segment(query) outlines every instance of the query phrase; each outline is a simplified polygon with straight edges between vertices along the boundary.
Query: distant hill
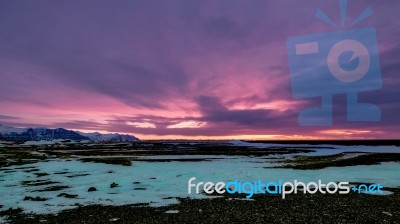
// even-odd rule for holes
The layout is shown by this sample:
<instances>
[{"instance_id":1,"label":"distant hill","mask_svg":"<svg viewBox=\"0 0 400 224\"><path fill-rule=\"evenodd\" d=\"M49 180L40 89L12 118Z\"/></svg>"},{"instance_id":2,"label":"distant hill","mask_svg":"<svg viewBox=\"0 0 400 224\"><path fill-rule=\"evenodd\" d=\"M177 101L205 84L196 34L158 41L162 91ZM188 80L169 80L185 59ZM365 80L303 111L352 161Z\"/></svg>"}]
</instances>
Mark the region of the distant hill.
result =
<instances>
[{"instance_id":1,"label":"distant hill","mask_svg":"<svg viewBox=\"0 0 400 224\"><path fill-rule=\"evenodd\" d=\"M69 140L73 140L80 141L85 140L97 142L107 141L108 142L131 142L140 140L134 136L130 135L114 133L115 134L101 134L97 132L93 133L85 133L69 130L62 128L51 129L49 128L17 128L0 125L0 140L5 141L17 141L21 142L30 141L52 141L58 139Z\"/></svg>"}]
</instances>

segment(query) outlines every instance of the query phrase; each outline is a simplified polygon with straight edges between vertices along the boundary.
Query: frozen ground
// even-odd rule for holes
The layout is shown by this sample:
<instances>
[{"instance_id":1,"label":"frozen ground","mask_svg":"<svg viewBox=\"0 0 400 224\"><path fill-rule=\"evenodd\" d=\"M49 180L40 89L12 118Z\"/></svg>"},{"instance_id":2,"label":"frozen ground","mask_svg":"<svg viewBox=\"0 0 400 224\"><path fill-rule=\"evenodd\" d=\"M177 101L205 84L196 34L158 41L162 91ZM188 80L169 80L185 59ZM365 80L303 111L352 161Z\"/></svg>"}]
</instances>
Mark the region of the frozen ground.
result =
<instances>
[{"instance_id":1,"label":"frozen ground","mask_svg":"<svg viewBox=\"0 0 400 224\"><path fill-rule=\"evenodd\" d=\"M251 157L239 156L201 156L197 155L169 156L145 156L150 161L134 161L132 166L126 166L97 163L84 163L74 159L69 160L63 159L54 159L43 162L10 167L0 171L0 204L3 210L10 208L22 208L25 212L44 213L49 213L75 207L79 204L83 205L92 204L102 204L115 205L139 203L149 203L155 206L176 203L176 197L188 197L187 188L187 182L192 177L196 177L197 181L228 182L236 179L240 181L255 181L259 179L265 182L278 180L289 181L297 180L305 182L322 180L323 182L338 181L379 183L385 187L400 187L400 163L391 162L378 165L342 167L332 167L319 170L301 170L269 168L276 159L282 159L282 156ZM313 155L326 155L347 151L378 152L400 152L398 147L385 146L381 147L364 147L329 146L337 149L317 149ZM183 159L210 159L205 161L185 162L172 161L168 162L156 162L149 159ZM55 183L39 186L28 186L25 181L51 181ZM45 198L47 201L34 201L24 200L25 196ZM50 191L44 189L62 185L65 189ZM75 198L58 197L62 193L78 196ZM235 144L260 144L257 143L231 142ZM88 192L89 187L95 187L98 191ZM110 183L117 183L118 187L110 188ZM203 195L190 195L190 197L207 197Z\"/></svg>"},{"instance_id":2,"label":"frozen ground","mask_svg":"<svg viewBox=\"0 0 400 224\"><path fill-rule=\"evenodd\" d=\"M231 144L238 146L248 146L257 148L274 147L289 147L287 148L296 147L305 147L308 149L314 150L317 152L303 154L303 155L316 156L327 155L331 155L346 152L367 152L378 153L376 152L385 153L400 153L400 147L388 145L389 146L375 146L353 145L349 146L345 145L341 145L321 144L317 145L301 144L295 144L297 145L289 144L263 143L255 143L240 141L230 141ZM298 155L300 154L295 154Z\"/></svg>"}]
</instances>

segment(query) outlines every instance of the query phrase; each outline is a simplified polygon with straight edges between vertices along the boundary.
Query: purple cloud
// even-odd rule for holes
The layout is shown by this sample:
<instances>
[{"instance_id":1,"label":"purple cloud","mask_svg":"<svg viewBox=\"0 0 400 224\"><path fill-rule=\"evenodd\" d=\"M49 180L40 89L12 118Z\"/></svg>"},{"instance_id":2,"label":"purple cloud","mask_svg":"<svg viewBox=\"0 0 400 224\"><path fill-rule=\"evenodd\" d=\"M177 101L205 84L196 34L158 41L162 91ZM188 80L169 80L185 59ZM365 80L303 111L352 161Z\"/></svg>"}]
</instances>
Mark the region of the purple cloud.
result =
<instances>
[{"instance_id":1,"label":"purple cloud","mask_svg":"<svg viewBox=\"0 0 400 224\"><path fill-rule=\"evenodd\" d=\"M285 41L288 37L309 34L335 31L342 28L338 2L310 0L302 1L246 1L232 0L210 1L121 1L44 1L38 2L16 1L4 1L0 3L0 109L0 122L12 125L64 126L73 129L116 131L147 135L178 135L187 136L206 135L211 136L265 134L323 136L318 132L328 128L304 128L297 125L297 114L301 109L320 103L318 98L299 101L292 98ZM379 137L391 136L397 137L400 118L398 114L400 97L398 93L400 79L397 74L400 62L400 29L398 25L400 2L368 1L349 1L348 12L345 22L349 24L369 5L375 14L351 28L376 27L378 37L383 83L383 89L360 93L360 100L378 105L382 110L382 122L348 123L345 119L345 97L335 95L335 116L333 129L354 129L379 131ZM323 10L339 27L332 27L314 17L317 8ZM183 122L197 124L197 128L168 128ZM143 127L136 127L134 123L143 123Z\"/></svg>"}]
</instances>

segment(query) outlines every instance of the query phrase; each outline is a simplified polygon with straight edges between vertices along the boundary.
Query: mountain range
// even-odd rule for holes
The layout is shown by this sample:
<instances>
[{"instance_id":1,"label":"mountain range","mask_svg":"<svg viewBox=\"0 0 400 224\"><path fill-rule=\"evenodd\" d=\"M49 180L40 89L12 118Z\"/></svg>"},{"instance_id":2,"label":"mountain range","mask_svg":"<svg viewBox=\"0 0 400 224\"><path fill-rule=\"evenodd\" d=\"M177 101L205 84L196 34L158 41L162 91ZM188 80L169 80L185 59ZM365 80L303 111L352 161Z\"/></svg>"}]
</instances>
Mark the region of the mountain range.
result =
<instances>
[{"instance_id":1,"label":"mountain range","mask_svg":"<svg viewBox=\"0 0 400 224\"><path fill-rule=\"evenodd\" d=\"M139 139L134 136L125 134L113 133L115 134L102 134L97 132L93 133L86 133L59 128L52 129L48 128L17 128L4 126L0 124L0 140L5 141L15 141L19 142L34 141L42 141L65 140L73 140L80 141L85 140L97 142L129 142L138 141Z\"/></svg>"}]
</instances>

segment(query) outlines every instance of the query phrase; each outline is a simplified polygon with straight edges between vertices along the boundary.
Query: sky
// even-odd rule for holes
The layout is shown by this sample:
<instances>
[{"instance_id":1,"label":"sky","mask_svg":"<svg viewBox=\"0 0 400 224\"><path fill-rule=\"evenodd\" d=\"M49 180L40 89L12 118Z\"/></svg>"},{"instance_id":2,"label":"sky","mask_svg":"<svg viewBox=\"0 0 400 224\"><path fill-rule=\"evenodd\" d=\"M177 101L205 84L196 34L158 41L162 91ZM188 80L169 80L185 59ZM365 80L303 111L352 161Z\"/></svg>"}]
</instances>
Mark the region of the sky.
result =
<instances>
[{"instance_id":1,"label":"sky","mask_svg":"<svg viewBox=\"0 0 400 224\"><path fill-rule=\"evenodd\" d=\"M338 0L251 0L212 0L196 1L192 0L104 1L52 0L30 1L16 0L12 1L0 0L0 124L17 127L36 127L63 128L91 132L96 131L104 133L115 132L132 134L143 139L361 139L365 138L392 139L400 137L400 96L399 91L400 43L400 0L349 0L346 17L347 24L352 21L367 7L371 7L373 15L351 27L332 26L316 18L315 14L319 8L337 24L341 24ZM321 97L295 99L292 93L286 41L288 37L352 29L375 26L377 36L383 86L379 89L359 93L360 100L378 105L382 112L382 119L377 122L350 122L346 120L346 94L334 95L333 125L326 127L309 127L299 126L297 116L301 110L321 103Z\"/></svg>"}]
</instances>

